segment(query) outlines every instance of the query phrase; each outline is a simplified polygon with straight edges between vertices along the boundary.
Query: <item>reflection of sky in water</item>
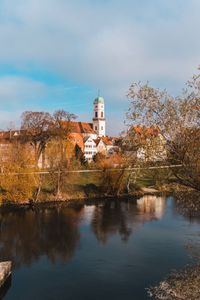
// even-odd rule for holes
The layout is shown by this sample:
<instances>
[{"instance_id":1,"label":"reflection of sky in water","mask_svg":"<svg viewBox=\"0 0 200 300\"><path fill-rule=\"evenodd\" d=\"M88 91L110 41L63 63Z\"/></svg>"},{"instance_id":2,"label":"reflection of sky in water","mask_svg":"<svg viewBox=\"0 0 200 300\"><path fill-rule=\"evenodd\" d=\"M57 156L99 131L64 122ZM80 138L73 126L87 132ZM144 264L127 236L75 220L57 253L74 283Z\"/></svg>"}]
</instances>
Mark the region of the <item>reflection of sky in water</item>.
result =
<instances>
[{"instance_id":1,"label":"reflection of sky in water","mask_svg":"<svg viewBox=\"0 0 200 300\"><path fill-rule=\"evenodd\" d=\"M59 206L55 208L13 212L0 214L0 259L11 259L14 263L14 270L12 284L4 299L31 299L66 299L70 300L89 299L120 299L142 300L147 299L145 288L158 282L174 268L180 269L190 261L185 245L191 236L196 237L195 233L200 232L200 227L198 223L193 223L190 219L178 214L172 198L166 199L162 197L145 196L137 200L129 201L102 201L95 205L87 206L74 209Z\"/></svg>"}]
</instances>

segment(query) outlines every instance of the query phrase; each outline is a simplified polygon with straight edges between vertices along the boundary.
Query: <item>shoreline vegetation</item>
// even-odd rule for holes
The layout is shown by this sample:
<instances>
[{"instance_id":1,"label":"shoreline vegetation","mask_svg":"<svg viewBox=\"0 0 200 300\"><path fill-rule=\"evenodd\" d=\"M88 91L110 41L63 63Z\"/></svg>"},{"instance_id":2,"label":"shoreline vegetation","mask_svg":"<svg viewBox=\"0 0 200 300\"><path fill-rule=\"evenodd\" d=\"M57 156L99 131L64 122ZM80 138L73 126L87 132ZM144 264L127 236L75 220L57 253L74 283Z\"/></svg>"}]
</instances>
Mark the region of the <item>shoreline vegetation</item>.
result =
<instances>
[{"instance_id":1,"label":"shoreline vegetation","mask_svg":"<svg viewBox=\"0 0 200 300\"><path fill-rule=\"evenodd\" d=\"M147 289L148 294L150 298L152 298L156 300L197 300L199 299L200 291L200 267L199 262L196 266L188 267L183 270L178 272L176 271L174 272L164 280L160 282L158 286Z\"/></svg>"},{"instance_id":2,"label":"shoreline vegetation","mask_svg":"<svg viewBox=\"0 0 200 300\"><path fill-rule=\"evenodd\" d=\"M158 196L168 196L173 195L176 200L181 213L186 214L191 216L200 213L200 206L197 210L197 206L199 206L200 202L198 199L194 205L194 198L200 198L200 193L192 189L176 183L172 183L150 186L139 183L134 185L134 190L129 190L129 191L125 188L119 193L112 191L112 193L107 193L104 187L96 185L93 183L88 184L75 186L68 186L68 190L66 190L58 195L52 192L46 191L40 191L40 195L35 202L34 199L23 199L23 201L10 201L12 200L1 201L0 208L8 208L8 209L24 207L36 207L41 205L49 206L62 204L72 206L90 204L103 199L110 200L116 199L120 201L122 199L133 200L147 195ZM188 199L192 200L187 202L186 206L184 206L185 202L184 199Z\"/></svg>"},{"instance_id":3,"label":"shoreline vegetation","mask_svg":"<svg viewBox=\"0 0 200 300\"><path fill-rule=\"evenodd\" d=\"M138 197L146 195L174 194L184 192L193 192L193 189L176 182L174 178L169 178L169 173L164 170L146 170L135 179L135 173L126 172L122 169L111 170L107 169L108 170L98 170L102 172L84 172L84 169L82 173L71 173L69 174L54 172L48 174L41 172L42 174L31 175L27 174L3 176L0 177L1 182L4 181L7 189L1 189L0 194L0 206L13 205L13 206L30 205L32 206L41 203L78 202L82 201L83 202L88 199L114 198L133 197ZM132 174L134 178L130 178Z\"/></svg>"}]
</instances>

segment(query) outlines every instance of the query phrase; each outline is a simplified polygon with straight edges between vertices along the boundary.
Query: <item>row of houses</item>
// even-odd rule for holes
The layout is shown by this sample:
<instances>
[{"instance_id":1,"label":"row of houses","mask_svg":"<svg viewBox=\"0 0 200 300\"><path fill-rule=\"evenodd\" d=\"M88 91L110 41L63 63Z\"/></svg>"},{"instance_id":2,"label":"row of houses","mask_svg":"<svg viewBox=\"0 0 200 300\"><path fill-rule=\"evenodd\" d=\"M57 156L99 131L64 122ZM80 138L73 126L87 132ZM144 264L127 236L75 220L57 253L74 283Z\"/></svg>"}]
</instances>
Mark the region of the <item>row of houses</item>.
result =
<instances>
[{"instance_id":1,"label":"row of houses","mask_svg":"<svg viewBox=\"0 0 200 300\"><path fill-rule=\"evenodd\" d=\"M70 132L67 138L70 143L70 149L66 150L69 159L73 155L74 149L78 146L87 162L92 162L97 153L101 153L107 158L113 156L117 153L120 153L119 143L120 139L119 137L110 137L106 136L105 103L103 97L96 97L93 103L93 122L79 122L71 121L67 124L70 129ZM139 141L140 147L134 150L136 151L131 150L137 159L145 160L147 159L153 161L164 160L166 157L166 144L158 128L148 128L137 126L130 129L134 135L136 145ZM9 159L8 156L9 149L13 146L13 141L18 140L26 134L25 130L9 130L9 131L0 131L0 160L3 161ZM49 166L48 159L46 153L43 152L39 158L38 163L39 167ZM30 155L34 155L33 144L29 140L26 144ZM123 144L123 139L121 138L122 146ZM47 144L47 150L48 148L48 142Z\"/></svg>"},{"instance_id":2,"label":"row of houses","mask_svg":"<svg viewBox=\"0 0 200 300\"><path fill-rule=\"evenodd\" d=\"M119 152L119 148L116 144L116 139L107 137L99 137L95 139L94 140L91 136L87 136L83 138L81 136L79 139L79 143L75 142L81 149L84 155L85 159L89 162L91 162L98 152L99 153L100 153L107 157L112 155L117 152Z\"/></svg>"},{"instance_id":3,"label":"row of houses","mask_svg":"<svg viewBox=\"0 0 200 300\"><path fill-rule=\"evenodd\" d=\"M68 152L68 156L72 155L74 149L77 145L82 152L84 156L86 161L91 162L97 153L101 153L108 157L120 149L116 145L116 138L106 136L106 130L105 107L105 103L103 97L99 97L95 98L93 102L93 122L71 122L67 125L70 127L70 134L68 137L70 144L71 149ZM24 134L24 130L11 130L7 131L0 131L0 160L6 160L8 150L12 147L13 141L18 139ZM43 152L38 163L40 166L44 165L44 159L42 156L46 156ZM27 147L30 147L30 154L33 151L27 142ZM48 164L47 160L46 162L47 166Z\"/></svg>"},{"instance_id":4,"label":"row of houses","mask_svg":"<svg viewBox=\"0 0 200 300\"><path fill-rule=\"evenodd\" d=\"M71 132L68 137L70 144L70 149L66 150L66 154L69 159L73 156L74 150L77 146L81 151L86 161L92 162L97 153L101 153L103 155L107 158L109 158L117 154L120 155L121 149L119 145L120 143L123 147L123 142L126 142L126 138L112 137L104 136L100 136L93 130L92 123L78 122L70 122ZM127 151L127 156L132 155L139 160L158 161L166 160L167 156L166 144L164 139L158 130L154 128L145 128L140 126L132 128L133 133L135 137L135 145L139 144L140 146L133 149L134 147ZM20 130L11 130L9 131L4 131L0 132L0 161L8 159L7 155L9 154L9 149L13 146L13 142L18 139L26 133ZM31 156L31 152L34 157L34 151L33 146L30 141L26 145ZM41 156L38 163L40 167L44 166L44 160L41 154ZM48 160L47 155L43 153L46 159L45 165L48 165ZM48 150L48 142L46 147Z\"/></svg>"},{"instance_id":5,"label":"row of houses","mask_svg":"<svg viewBox=\"0 0 200 300\"><path fill-rule=\"evenodd\" d=\"M118 139L116 138L105 136L100 137L92 128L90 123L78 122L71 122L71 132L67 138L69 146L70 147L66 147L66 158L70 159L74 155L76 146L80 149L86 161L92 162L97 153L101 153L103 155L107 158L120 151L116 143ZM10 151L12 147L16 147L16 141L23 141L23 137L26 133L20 130L11 130L7 131L0 131L0 162L8 161L9 159ZM38 161L38 167L43 167L49 165L47 153L52 144L53 139L50 139L46 146L46 152L41 153L41 156ZM30 140L25 143L28 154L30 158L32 156L34 161L34 146ZM43 161L45 156L45 162Z\"/></svg>"}]
</instances>

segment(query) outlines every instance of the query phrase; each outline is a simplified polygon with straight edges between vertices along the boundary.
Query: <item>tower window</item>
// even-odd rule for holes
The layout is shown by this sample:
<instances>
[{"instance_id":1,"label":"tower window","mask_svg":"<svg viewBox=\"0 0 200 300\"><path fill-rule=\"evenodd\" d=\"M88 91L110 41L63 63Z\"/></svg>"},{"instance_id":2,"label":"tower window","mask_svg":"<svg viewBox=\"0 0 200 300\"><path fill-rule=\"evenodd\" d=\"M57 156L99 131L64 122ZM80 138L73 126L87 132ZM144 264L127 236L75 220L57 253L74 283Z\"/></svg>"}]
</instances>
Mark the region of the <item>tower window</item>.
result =
<instances>
[{"instance_id":1,"label":"tower window","mask_svg":"<svg viewBox=\"0 0 200 300\"><path fill-rule=\"evenodd\" d=\"M103 112L101 112L101 116L103 119Z\"/></svg>"},{"instance_id":2,"label":"tower window","mask_svg":"<svg viewBox=\"0 0 200 300\"><path fill-rule=\"evenodd\" d=\"M95 113L95 117L97 118L98 117L98 113L96 111Z\"/></svg>"},{"instance_id":3,"label":"tower window","mask_svg":"<svg viewBox=\"0 0 200 300\"><path fill-rule=\"evenodd\" d=\"M97 126L95 126L95 130L97 130Z\"/></svg>"},{"instance_id":4,"label":"tower window","mask_svg":"<svg viewBox=\"0 0 200 300\"><path fill-rule=\"evenodd\" d=\"M103 130L103 126L101 126L101 130Z\"/></svg>"}]
</instances>

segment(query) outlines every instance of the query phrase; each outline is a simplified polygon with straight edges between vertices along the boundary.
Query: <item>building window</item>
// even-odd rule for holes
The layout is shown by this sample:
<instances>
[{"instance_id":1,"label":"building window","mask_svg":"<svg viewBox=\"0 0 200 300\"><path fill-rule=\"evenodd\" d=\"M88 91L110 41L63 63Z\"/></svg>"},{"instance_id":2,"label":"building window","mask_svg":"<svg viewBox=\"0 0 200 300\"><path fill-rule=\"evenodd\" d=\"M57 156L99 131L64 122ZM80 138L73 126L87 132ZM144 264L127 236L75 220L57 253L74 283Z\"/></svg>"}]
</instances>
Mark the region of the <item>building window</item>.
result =
<instances>
[{"instance_id":1,"label":"building window","mask_svg":"<svg viewBox=\"0 0 200 300\"><path fill-rule=\"evenodd\" d=\"M101 126L101 130L103 130L103 126Z\"/></svg>"},{"instance_id":2,"label":"building window","mask_svg":"<svg viewBox=\"0 0 200 300\"><path fill-rule=\"evenodd\" d=\"M103 119L103 112L101 112L101 116Z\"/></svg>"},{"instance_id":3,"label":"building window","mask_svg":"<svg viewBox=\"0 0 200 300\"><path fill-rule=\"evenodd\" d=\"M97 126L95 126L95 130L97 130Z\"/></svg>"},{"instance_id":4,"label":"building window","mask_svg":"<svg viewBox=\"0 0 200 300\"><path fill-rule=\"evenodd\" d=\"M95 117L97 118L98 117L98 113L96 111L95 113Z\"/></svg>"}]
</instances>

